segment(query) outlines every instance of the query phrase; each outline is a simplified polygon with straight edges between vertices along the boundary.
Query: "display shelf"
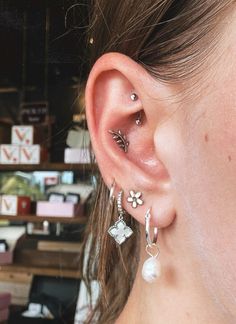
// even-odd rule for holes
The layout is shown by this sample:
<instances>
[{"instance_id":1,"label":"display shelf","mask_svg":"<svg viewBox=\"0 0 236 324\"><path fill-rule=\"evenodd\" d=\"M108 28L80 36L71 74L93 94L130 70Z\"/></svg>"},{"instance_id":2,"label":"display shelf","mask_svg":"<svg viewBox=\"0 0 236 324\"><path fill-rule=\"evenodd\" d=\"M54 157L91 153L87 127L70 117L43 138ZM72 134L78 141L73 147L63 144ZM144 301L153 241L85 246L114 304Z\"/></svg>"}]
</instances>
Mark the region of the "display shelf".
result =
<instances>
[{"instance_id":1,"label":"display shelf","mask_svg":"<svg viewBox=\"0 0 236 324\"><path fill-rule=\"evenodd\" d=\"M0 221L2 220L6 220L14 222L17 221L22 221L36 223L47 221L51 223L60 223L79 224L86 224L88 218L84 216L78 217L50 217L31 215L18 215L14 216L4 215L0 215Z\"/></svg>"},{"instance_id":2,"label":"display shelf","mask_svg":"<svg viewBox=\"0 0 236 324\"><path fill-rule=\"evenodd\" d=\"M80 272L78 270L74 270L62 268L38 267L33 267L15 263L16 264L6 265L1 265L0 268L0 273L7 272L5 273L14 271L14 273L22 273L31 275L50 276L54 277L71 278L78 278L78 280L81 276Z\"/></svg>"},{"instance_id":3,"label":"display shelf","mask_svg":"<svg viewBox=\"0 0 236 324\"><path fill-rule=\"evenodd\" d=\"M13 164L15 165L7 164L0 164L0 171L5 171L3 172L12 171L26 171L30 172L35 171L91 171L97 169L97 165L88 163L84 164L75 164L55 163L43 163L39 164L33 164L29 165L21 164Z\"/></svg>"}]
</instances>

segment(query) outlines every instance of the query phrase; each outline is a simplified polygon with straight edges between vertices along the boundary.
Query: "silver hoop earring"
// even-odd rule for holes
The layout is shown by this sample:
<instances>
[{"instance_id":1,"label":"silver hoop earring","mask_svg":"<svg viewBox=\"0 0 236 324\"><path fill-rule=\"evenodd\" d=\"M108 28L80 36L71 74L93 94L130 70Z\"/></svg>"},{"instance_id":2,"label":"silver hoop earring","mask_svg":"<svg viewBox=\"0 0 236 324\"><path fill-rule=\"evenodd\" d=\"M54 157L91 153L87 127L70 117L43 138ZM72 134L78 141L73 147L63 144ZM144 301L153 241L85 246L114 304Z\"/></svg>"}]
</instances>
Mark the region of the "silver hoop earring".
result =
<instances>
[{"instance_id":1,"label":"silver hoop earring","mask_svg":"<svg viewBox=\"0 0 236 324\"><path fill-rule=\"evenodd\" d=\"M133 233L132 229L129 226L128 227L123 219L123 218L125 214L125 210L122 207L122 203L123 191L121 191L118 193L117 202L117 207L119 216L118 221L114 222L116 223L108 229L108 233L114 238L116 242L120 245L128 238L133 234Z\"/></svg>"},{"instance_id":2,"label":"silver hoop earring","mask_svg":"<svg viewBox=\"0 0 236 324\"><path fill-rule=\"evenodd\" d=\"M114 179L111 186L109 196L109 201L110 205L112 205L115 198L114 193L115 188L116 184L115 179Z\"/></svg>"},{"instance_id":3,"label":"silver hoop earring","mask_svg":"<svg viewBox=\"0 0 236 324\"><path fill-rule=\"evenodd\" d=\"M161 268L159 260L157 259L160 253L159 248L157 243L158 233L158 228L154 226L153 234L153 238L151 238L150 229L151 209L149 208L146 213L145 216L145 229L147 245L146 246L146 251L147 253L150 257L144 262L142 270L142 275L143 279L149 283L153 282L160 276L161 272Z\"/></svg>"}]
</instances>

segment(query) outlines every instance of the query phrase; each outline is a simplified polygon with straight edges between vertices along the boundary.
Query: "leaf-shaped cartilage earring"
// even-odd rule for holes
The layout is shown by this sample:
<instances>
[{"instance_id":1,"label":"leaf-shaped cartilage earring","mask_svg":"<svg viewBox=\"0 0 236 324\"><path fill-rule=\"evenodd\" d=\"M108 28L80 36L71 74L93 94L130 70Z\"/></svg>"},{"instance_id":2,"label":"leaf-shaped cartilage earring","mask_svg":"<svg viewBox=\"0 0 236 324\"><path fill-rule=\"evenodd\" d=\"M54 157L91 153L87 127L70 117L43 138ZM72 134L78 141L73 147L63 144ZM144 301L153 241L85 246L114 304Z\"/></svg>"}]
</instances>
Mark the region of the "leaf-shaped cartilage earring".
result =
<instances>
[{"instance_id":1,"label":"leaf-shaped cartilage earring","mask_svg":"<svg viewBox=\"0 0 236 324\"><path fill-rule=\"evenodd\" d=\"M115 130L110 130L108 131L112 136L112 137L116 142L121 149L126 153L127 153L128 149L129 143L126 138L126 136L120 131L122 130L113 131Z\"/></svg>"},{"instance_id":2,"label":"leaf-shaped cartilage earring","mask_svg":"<svg viewBox=\"0 0 236 324\"><path fill-rule=\"evenodd\" d=\"M108 233L114 238L117 243L121 245L126 239L130 237L133 233L132 229L128 226L126 224L124 220L123 219L125 212L123 208L122 207L122 201L123 191L121 191L118 193L117 202L117 207L119 216L118 221L114 222L116 223L108 229Z\"/></svg>"},{"instance_id":3,"label":"leaf-shaped cartilage earring","mask_svg":"<svg viewBox=\"0 0 236 324\"><path fill-rule=\"evenodd\" d=\"M157 243L158 233L158 228L154 226L154 230L153 237L151 240L150 229L150 219L151 217L150 208L146 211L145 218L145 228L147 245L146 246L146 251L150 257L144 262L142 270L142 276L144 280L150 283L154 282L160 275L161 273L161 268L159 260L157 259L160 253L159 248Z\"/></svg>"}]
</instances>

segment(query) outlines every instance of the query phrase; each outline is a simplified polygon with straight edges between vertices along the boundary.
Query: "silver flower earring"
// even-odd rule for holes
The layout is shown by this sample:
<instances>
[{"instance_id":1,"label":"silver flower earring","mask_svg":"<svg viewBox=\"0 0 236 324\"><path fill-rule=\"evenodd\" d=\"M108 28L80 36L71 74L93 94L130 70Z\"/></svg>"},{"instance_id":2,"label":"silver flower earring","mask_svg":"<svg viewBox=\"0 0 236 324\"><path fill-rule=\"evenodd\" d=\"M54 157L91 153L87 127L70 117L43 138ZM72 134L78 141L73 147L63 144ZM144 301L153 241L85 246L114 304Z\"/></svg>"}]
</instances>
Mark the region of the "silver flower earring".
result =
<instances>
[{"instance_id":1,"label":"silver flower earring","mask_svg":"<svg viewBox=\"0 0 236 324\"><path fill-rule=\"evenodd\" d=\"M153 282L160 276L161 272L161 268L159 260L157 259L160 253L159 248L157 244L158 232L158 228L154 226L154 230L153 237L151 240L150 231L150 219L151 217L150 208L146 211L145 218L145 228L147 245L146 246L146 250L147 254L151 257L144 262L142 270L142 275L143 279L149 283Z\"/></svg>"},{"instance_id":2,"label":"silver flower earring","mask_svg":"<svg viewBox=\"0 0 236 324\"><path fill-rule=\"evenodd\" d=\"M129 192L130 196L127 199L128 202L131 203L133 208L135 208L140 205L143 205L143 200L141 198L142 193L140 192L135 193L133 190L130 190Z\"/></svg>"},{"instance_id":3,"label":"silver flower earring","mask_svg":"<svg viewBox=\"0 0 236 324\"><path fill-rule=\"evenodd\" d=\"M118 221L114 222L116 223L108 229L108 233L112 236L119 245L121 245L126 239L130 237L133 233L132 229L128 226L126 224L124 220L123 220L125 212L123 208L122 207L122 201L123 191L121 191L118 193L117 202L117 206L119 217L118 216Z\"/></svg>"}]
</instances>

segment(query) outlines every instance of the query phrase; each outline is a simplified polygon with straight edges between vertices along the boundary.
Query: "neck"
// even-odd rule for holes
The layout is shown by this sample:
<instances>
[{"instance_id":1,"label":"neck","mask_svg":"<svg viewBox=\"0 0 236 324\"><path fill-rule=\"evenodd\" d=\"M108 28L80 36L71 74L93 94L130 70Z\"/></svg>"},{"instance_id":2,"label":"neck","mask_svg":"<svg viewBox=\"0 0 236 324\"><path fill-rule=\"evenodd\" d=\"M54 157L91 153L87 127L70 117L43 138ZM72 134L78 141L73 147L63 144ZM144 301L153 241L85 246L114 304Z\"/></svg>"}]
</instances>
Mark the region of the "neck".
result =
<instances>
[{"instance_id":1,"label":"neck","mask_svg":"<svg viewBox=\"0 0 236 324\"><path fill-rule=\"evenodd\" d=\"M141 253L139 266L131 293L127 302L123 310L115 324L127 324L127 318L129 318L129 324L168 324L172 323L179 324L213 324L229 324L232 322L226 319L225 314L222 314L204 288L202 280L196 270L200 267L194 263L196 262L186 257L176 258L173 261L173 253L172 248L168 247L169 252L165 252L160 241L160 258L162 273L155 283L148 283L143 280L141 272L143 263L148 257L144 249L141 249ZM141 245L145 247L145 243L142 239Z\"/></svg>"}]
</instances>

